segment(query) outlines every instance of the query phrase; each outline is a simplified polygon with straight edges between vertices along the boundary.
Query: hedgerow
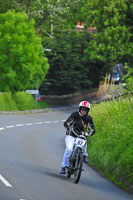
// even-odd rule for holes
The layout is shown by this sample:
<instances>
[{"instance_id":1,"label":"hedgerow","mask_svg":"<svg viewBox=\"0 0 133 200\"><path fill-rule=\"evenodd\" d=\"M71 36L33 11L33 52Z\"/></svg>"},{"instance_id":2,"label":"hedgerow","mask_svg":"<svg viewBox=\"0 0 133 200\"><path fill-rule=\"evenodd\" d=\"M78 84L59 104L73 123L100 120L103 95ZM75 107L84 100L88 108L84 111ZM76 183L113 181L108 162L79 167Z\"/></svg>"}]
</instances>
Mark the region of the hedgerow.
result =
<instances>
[{"instance_id":1,"label":"hedgerow","mask_svg":"<svg viewBox=\"0 0 133 200\"><path fill-rule=\"evenodd\" d=\"M133 182L133 147L132 149L133 139L132 134L133 128L132 123L133 125L133 102L132 104L133 97L127 98L121 98L117 101L113 100L114 101L103 102L92 107L91 114L94 120L96 130L96 134L92 138L88 138L88 154L90 162L90 165L104 173L110 179L125 189L130 190Z\"/></svg>"}]
</instances>

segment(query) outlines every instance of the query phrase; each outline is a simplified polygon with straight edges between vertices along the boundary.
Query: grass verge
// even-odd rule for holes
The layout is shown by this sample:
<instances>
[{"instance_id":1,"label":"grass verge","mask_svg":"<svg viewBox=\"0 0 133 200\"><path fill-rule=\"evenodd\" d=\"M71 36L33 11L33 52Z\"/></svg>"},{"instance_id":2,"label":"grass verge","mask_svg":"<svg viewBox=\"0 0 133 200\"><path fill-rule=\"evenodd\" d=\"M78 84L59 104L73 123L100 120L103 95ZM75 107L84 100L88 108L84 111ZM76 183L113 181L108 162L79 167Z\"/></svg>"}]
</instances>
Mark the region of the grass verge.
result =
<instances>
[{"instance_id":1,"label":"grass verge","mask_svg":"<svg viewBox=\"0 0 133 200\"><path fill-rule=\"evenodd\" d=\"M88 138L88 156L90 161L90 165L99 170L107 177L113 182L128 191L131 191L133 186L133 146L132 148L133 143L133 139L132 135L133 129L133 97L130 96L129 98L121 98L117 101L103 102L97 105L92 106L91 115L93 117L96 130L96 134L92 138Z\"/></svg>"}]
</instances>

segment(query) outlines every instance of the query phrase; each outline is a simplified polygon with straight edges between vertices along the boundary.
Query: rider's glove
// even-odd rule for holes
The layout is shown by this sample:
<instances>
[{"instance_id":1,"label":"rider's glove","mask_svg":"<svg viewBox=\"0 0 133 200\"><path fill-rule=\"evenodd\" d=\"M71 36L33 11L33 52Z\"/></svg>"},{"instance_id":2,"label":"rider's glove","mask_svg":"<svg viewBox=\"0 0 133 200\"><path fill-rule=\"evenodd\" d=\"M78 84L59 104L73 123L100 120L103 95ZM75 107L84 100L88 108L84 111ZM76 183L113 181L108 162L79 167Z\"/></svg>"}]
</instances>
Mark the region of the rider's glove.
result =
<instances>
[{"instance_id":1,"label":"rider's glove","mask_svg":"<svg viewBox=\"0 0 133 200\"><path fill-rule=\"evenodd\" d=\"M69 121L68 123L65 123L64 126L66 129L69 129L70 125Z\"/></svg>"},{"instance_id":2,"label":"rider's glove","mask_svg":"<svg viewBox=\"0 0 133 200\"><path fill-rule=\"evenodd\" d=\"M69 124L67 127L67 131L71 132L72 130L72 128Z\"/></svg>"},{"instance_id":3,"label":"rider's glove","mask_svg":"<svg viewBox=\"0 0 133 200\"><path fill-rule=\"evenodd\" d=\"M85 136L87 137L89 135L88 132L85 132Z\"/></svg>"}]
</instances>

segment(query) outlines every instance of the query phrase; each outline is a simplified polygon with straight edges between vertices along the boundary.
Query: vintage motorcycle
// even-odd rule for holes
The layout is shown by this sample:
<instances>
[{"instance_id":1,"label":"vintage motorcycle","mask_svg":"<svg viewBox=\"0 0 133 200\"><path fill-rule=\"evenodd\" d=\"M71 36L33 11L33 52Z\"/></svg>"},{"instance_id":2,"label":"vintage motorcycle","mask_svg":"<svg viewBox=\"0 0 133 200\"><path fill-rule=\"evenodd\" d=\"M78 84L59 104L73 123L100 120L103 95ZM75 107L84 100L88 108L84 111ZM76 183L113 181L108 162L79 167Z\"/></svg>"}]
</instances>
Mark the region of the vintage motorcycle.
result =
<instances>
[{"instance_id":1,"label":"vintage motorcycle","mask_svg":"<svg viewBox=\"0 0 133 200\"><path fill-rule=\"evenodd\" d=\"M70 175L74 175L74 183L78 183L80 179L82 171L83 171L83 149L87 142L87 140L85 136L83 135L77 135L76 133L72 127L72 130L77 136L77 138L76 138L72 153L71 154L69 161L69 167L67 169L67 176L68 178L72 176Z\"/></svg>"}]
</instances>

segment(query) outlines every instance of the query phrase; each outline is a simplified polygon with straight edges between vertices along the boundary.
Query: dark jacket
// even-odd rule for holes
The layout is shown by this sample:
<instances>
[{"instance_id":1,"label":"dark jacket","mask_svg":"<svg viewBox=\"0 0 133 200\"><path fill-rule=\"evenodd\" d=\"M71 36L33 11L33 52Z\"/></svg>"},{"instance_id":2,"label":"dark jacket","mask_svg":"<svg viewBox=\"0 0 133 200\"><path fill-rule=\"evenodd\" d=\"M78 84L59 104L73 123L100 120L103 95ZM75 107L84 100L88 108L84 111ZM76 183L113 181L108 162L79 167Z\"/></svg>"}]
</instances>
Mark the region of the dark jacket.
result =
<instances>
[{"instance_id":1,"label":"dark jacket","mask_svg":"<svg viewBox=\"0 0 133 200\"><path fill-rule=\"evenodd\" d=\"M91 131L91 135L95 134L95 130L92 117L88 115L86 115L83 117L81 117L78 111L74 112L73 112L64 123L64 127L67 128L70 126L72 126L74 129L77 135L80 135L84 133L82 132L86 132L90 133ZM71 131L72 132L66 131L67 136L68 134L74 137L78 137Z\"/></svg>"}]
</instances>

